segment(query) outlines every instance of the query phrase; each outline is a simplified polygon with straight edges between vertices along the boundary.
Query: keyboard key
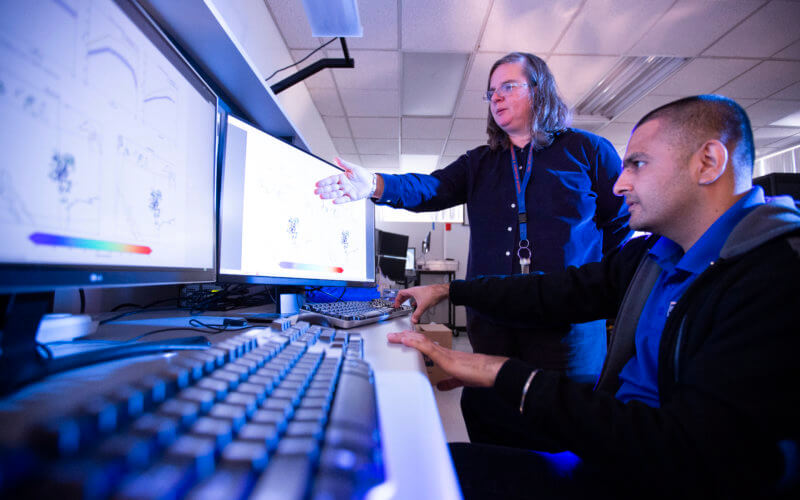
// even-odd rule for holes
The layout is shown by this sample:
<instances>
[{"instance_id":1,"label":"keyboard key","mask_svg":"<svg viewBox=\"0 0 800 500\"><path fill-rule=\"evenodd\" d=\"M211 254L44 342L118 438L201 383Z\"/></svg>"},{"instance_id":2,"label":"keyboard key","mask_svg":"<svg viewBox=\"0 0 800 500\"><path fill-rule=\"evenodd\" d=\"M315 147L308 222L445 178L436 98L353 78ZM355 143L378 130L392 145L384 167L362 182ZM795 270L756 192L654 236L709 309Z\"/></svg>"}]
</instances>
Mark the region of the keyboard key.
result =
<instances>
[{"instance_id":1,"label":"keyboard key","mask_svg":"<svg viewBox=\"0 0 800 500\"><path fill-rule=\"evenodd\" d=\"M205 414L212 406L216 398L216 393L210 390L194 387L190 387L181 391L176 397L180 400L193 402L200 405L200 411Z\"/></svg>"},{"instance_id":2,"label":"keyboard key","mask_svg":"<svg viewBox=\"0 0 800 500\"><path fill-rule=\"evenodd\" d=\"M167 395L167 385L164 380L154 375L146 375L146 376L135 382L134 387L142 390L145 399L144 404L145 408L149 409L159 404L164 401Z\"/></svg>"},{"instance_id":3,"label":"keyboard key","mask_svg":"<svg viewBox=\"0 0 800 500\"><path fill-rule=\"evenodd\" d=\"M155 440L156 444L160 447L165 447L172 443L177 437L180 421L178 418L164 414L156 414L150 413L142 416L131 424L130 431L134 434Z\"/></svg>"},{"instance_id":4,"label":"keyboard key","mask_svg":"<svg viewBox=\"0 0 800 500\"><path fill-rule=\"evenodd\" d=\"M161 463L154 465L142 472L134 475L123 483L120 489L115 495L115 499L126 500L138 500L179 498L191 483L194 477L193 468L186 464Z\"/></svg>"},{"instance_id":5,"label":"keyboard key","mask_svg":"<svg viewBox=\"0 0 800 500\"><path fill-rule=\"evenodd\" d=\"M216 471L209 477L196 485L187 493L186 500L208 500L231 499L238 499L243 498L247 491L251 478L251 474L249 470L244 468L225 468Z\"/></svg>"},{"instance_id":6,"label":"keyboard key","mask_svg":"<svg viewBox=\"0 0 800 500\"><path fill-rule=\"evenodd\" d=\"M222 450L233 438L233 424L231 420L225 419L220 419L209 417L200 417L190 429L191 436L213 439L217 450Z\"/></svg>"},{"instance_id":7,"label":"keyboard key","mask_svg":"<svg viewBox=\"0 0 800 500\"><path fill-rule=\"evenodd\" d=\"M260 403L265 399L267 391L264 386L256 384L250 383L248 378L248 382L243 383L238 387L236 391L237 393L253 395L258 401Z\"/></svg>"},{"instance_id":8,"label":"keyboard key","mask_svg":"<svg viewBox=\"0 0 800 500\"><path fill-rule=\"evenodd\" d=\"M216 419L222 419L230 422L234 431L238 431L246 422L247 416L247 407L243 405L236 405L224 403L216 403L211 409L208 414L208 416Z\"/></svg>"},{"instance_id":9,"label":"keyboard key","mask_svg":"<svg viewBox=\"0 0 800 500\"><path fill-rule=\"evenodd\" d=\"M288 425L286 431L286 437L309 437L318 440L322 439L323 427L321 423L310 421L302 421L292 420Z\"/></svg>"},{"instance_id":10,"label":"keyboard key","mask_svg":"<svg viewBox=\"0 0 800 500\"><path fill-rule=\"evenodd\" d=\"M150 464L155 457L155 453L157 446L157 437L146 437L132 433L112 435L103 441L98 447L96 451L96 456L101 459L117 461L121 462L129 470L136 470L141 469Z\"/></svg>"},{"instance_id":11,"label":"keyboard key","mask_svg":"<svg viewBox=\"0 0 800 500\"><path fill-rule=\"evenodd\" d=\"M260 477L252 490L250 498L260 500L300 500L305 498L307 490L312 478L312 464L308 457L301 455L275 455L264 472Z\"/></svg>"},{"instance_id":12,"label":"keyboard key","mask_svg":"<svg viewBox=\"0 0 800 500\"><path fill-rule=\"evenodd\" d=\"M256 410L259 404L258 398L252 394L237 391L234 392L228 395L224 402L230 405L235 405L243 408L246 415L252 415Z\"/></svg>"},{"instance_id":13,"label":"keyboard key","mask_svg":"<svg viewBox=\"0 0 800 500\"><path fill-rule=\"evenodd\" d=\"M124 385L114 389L106 397L110 402L116 406L120 421L125 422L129 421L141 415L144 410L145 402L144 392L130 385Z\"/></svg>"},{"instance_id":14,"label":"keyboard key","mask_svg":"<svg viewBox=\"0 0 800 500\"><path fill-rule=\"evenodd\" d=\"M303 421L314 422L319 425L324 426L327 421L327 412L320 408L311 409L305 408L299 408L295 411L294 420L297 421Z\"/></svg>"},{"instance_id":15,"label":"keyboard key","mask_svg":"<svg viewBox=\"0 0 800 500\"><path fill-rule=\"evenodd\" d=\"M252 441L266 446L270 450L274 450L278 445L280 437L280 431L278 425L274 423L253 423L251 422L242 427L237 436L237 441Z\"/></svg>"},{"instance_id":16,"label":"keyboard key","mask_svg":"<svg viewBox=\"0 0 800 500\"><path fill-rule=\"evenodd\" d=\"M287 424L289 416L286 412L278 410L261 409L252 414L251 423L268 424L272 424L276 426L278 431L282 432L285 428Z\"/></svg>"},{"instance_id":17,"label":"keyboard key","mask_svg":"<svg viewBox=\"0 0 800 500\"><path fill-rule=\"evenodd\" d=\"M294 412L294 406L291 400L275 397L271 397L266 400L262 406L263 409L270 410L277 410L283 412L290 419Z\"/></svg>"},{"instance_id":18,"label":"keyboard key","mask_svg":"<svg viewBox=\"0 0 800 500\"><path fill-rule=\"evenodd\" d=\"M230 390L233 390L237 388L240 382L241 378L240 374L229 371L222 369L218 369L211 374L209 378L220 381L225 382Z\"/></svg>"},{"instance_id":19,"label":"keyboard key","mask_svg":"<svg viewBox=\"0 0 800 500\"><path fill-rule=\"evenodd\" d=\"M370 433L377 432L377 421L375 395L374 389L369 380L359 375L343 372L336 391L329 420L332 425L354 426Z\"/></svg>"},{"instance_id":20,"label":"keyboard key","mask_svg":"<svg viewBox=\"0 0 800 500\"><path fill-rule=\"evenodd\" d=\"M175 464L188 464L194 473L194 477L201 478L208 476L214 470L214 457L216 446L216 439L202 436L184 435L178 438L166 451L164 457L164 462Z\"/></svg>"},{"instance_id":21,"label":"keyboard key","mask_svg":"<svg viewBox=\"0 0 800 500\"><path fill-rule=\"evenodd\" d=\"M177 399L171 399L162 404L157 411L159 415L170 417L174 417L178 419L181 427L190 427L198 417L200 410L200 405L195 402Z\"/></svg>"},{"instance_id":22,"label":"keyboard key","mask_svg":"<svg viewBox=\"0 0 800 500\"><path fill-rule=\"evenodd\" d=\"M194 387L211 391L215 394L215 400L221 400L225 398L228 392L229 385L227 382L209 377L206 377L196 383Z\"/></svg>"},{"instance_id":23,"label":"keyboard key","mask_svg":"<svg viewBox=\"0 0 800 500\"><path fill-rule=\"evenodd\" d=\"M280 440L276 452L276 456L285 455L300 455L304 456L310 460L316 460L319 452L318 440L312 437L292 436L288 436Z\"/></svg>"}]
</instances>

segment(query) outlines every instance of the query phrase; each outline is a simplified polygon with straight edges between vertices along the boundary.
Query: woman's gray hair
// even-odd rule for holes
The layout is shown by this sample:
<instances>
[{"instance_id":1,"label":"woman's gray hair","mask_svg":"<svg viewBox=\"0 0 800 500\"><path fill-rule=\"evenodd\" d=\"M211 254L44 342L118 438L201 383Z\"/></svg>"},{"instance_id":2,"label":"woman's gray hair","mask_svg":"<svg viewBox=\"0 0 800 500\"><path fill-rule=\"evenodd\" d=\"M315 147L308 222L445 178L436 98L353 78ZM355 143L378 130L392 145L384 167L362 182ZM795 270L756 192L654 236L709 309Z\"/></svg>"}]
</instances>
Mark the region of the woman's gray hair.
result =
<instances>
[{"instance_id":1,"label":"woman's gray hair","mask_svg":"<svg viewBox=\"0 0 800 500\"><path fill-rule=\"evenodd\" d=\"M550 145L555 135L567 128L570 116L568 108L558 93L555 80L546 63L541 59L533 54L518 52L513 52L496 61L492 67L489 76L489 83L496 68L503 64L514 63L522 64L526 77L531 98L532 121L531 126L531 140L534 150L540 150ZM492 150L507 147L511 144L507 134L498 126L489 110L487 127L488 143Z\"/></svg>"}]
</instances>

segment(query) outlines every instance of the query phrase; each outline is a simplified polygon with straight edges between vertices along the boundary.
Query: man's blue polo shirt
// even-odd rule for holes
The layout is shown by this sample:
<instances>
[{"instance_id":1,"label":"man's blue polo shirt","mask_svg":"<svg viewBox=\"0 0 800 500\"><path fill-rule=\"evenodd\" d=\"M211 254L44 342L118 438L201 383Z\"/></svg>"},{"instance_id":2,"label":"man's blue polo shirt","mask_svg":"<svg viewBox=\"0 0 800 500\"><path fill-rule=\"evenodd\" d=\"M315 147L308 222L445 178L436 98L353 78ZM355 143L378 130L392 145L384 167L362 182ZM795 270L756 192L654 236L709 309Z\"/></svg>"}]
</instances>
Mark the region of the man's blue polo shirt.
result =
<instances>
[{"instance_id":1,"label":"man's blue polo shirt","mask_svg":"<svg viewBox=\"0 0 800 500\"><path fill-rule=\"evenodd\" d=\"M662 270L648 298L638 322L635 339L636 352L620 373L621 385L615 397L622 401L638 400L652 407L660 407L658 388L658 354L662 332L671 309L691 284L713 261L717 260L726 240L736 225L755 207L764 203L763 189L754 187L716 220L694 245L685 254L678 244L662 235L649 252L648 257L654 259Z\"/></svg>"}]
</instances>

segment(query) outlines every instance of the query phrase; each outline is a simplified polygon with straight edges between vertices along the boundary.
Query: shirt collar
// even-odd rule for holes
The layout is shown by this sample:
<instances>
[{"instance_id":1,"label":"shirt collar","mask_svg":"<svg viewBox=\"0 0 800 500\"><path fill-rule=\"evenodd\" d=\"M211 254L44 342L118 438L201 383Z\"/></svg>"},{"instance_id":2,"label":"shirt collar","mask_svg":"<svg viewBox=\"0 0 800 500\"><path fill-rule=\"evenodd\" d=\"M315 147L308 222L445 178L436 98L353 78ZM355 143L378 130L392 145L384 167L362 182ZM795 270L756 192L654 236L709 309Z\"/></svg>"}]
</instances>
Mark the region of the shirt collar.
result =
<instances>
[{"instance_id":1,"label":"shirt collar","mask_svg":"<svg viewBox=\"0 0 800 500\"><path fill-rule=\"evenodd\" d=\"M755 207L764 203L764 193L762 187L754 187L717 219L692 247L684 254L681 247L673 241L662 235L649 252L660 267L669 273L676 268L695 274L703 272L712 261L716 260L729 235L737 224Z\"/></svg>"}]
</instances>

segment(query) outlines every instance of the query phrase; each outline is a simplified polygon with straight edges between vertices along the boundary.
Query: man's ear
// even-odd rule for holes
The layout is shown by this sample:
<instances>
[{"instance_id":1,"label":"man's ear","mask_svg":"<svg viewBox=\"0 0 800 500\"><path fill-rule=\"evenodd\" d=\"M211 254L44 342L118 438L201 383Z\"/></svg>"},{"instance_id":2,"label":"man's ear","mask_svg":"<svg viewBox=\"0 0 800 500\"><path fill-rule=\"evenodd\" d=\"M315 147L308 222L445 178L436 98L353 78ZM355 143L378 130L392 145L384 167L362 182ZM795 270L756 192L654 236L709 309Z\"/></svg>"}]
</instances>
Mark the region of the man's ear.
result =
<instances>
[{"instance_id":1,"label":"man's ear","mask_svg":"<svg viewBox=\"0 0 800 500\"><path fill-rule=\"evenodd\" d=\"M728 151L724 144L720 140L713 139L705 141L695 154L696 161L698 161L695 172L698 184L703 185L710 185L720 178L726 170L729 156Z\"/></svg>"}]
</instances>

